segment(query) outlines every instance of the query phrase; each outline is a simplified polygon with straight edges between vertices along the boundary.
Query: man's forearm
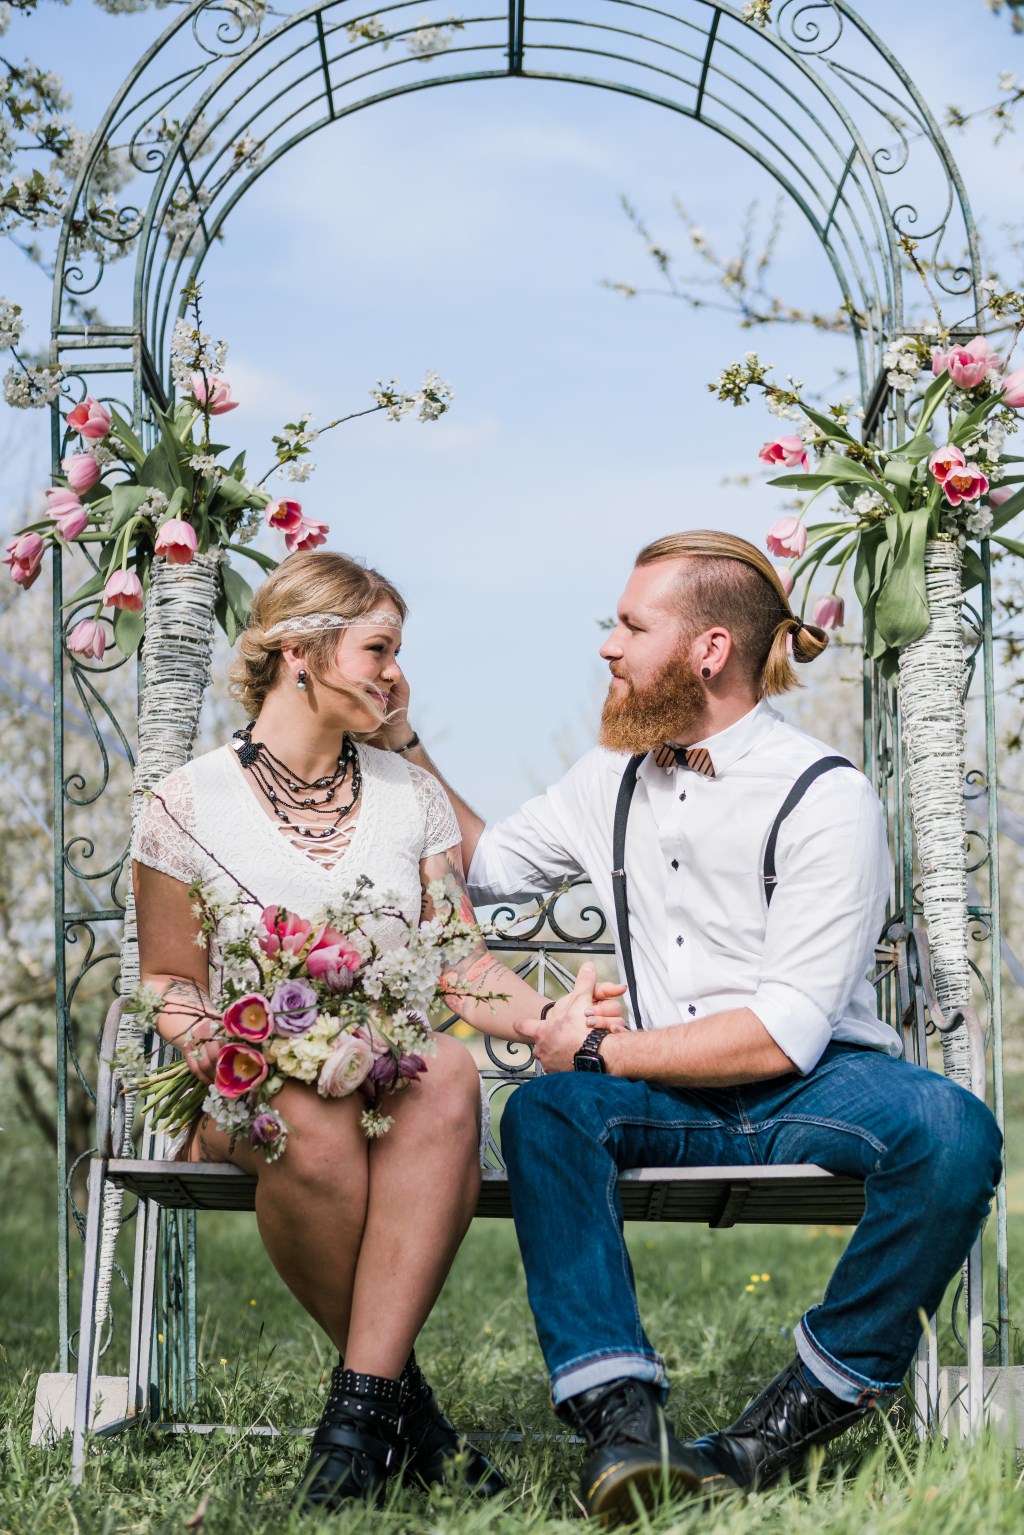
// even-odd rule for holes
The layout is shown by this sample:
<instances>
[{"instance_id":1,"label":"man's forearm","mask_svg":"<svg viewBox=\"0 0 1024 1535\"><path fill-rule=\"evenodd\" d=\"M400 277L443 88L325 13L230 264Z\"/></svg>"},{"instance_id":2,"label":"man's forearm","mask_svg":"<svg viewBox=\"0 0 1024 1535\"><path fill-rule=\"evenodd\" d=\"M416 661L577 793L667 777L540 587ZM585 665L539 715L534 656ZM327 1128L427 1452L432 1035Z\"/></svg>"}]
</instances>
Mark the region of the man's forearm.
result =
<instances>
[{"instance_id":1,"label":"man's forearm","mask_svg":"<svg viewBox=\"0 0 1024 1535\"><path fill-rule=\"evenodd\" d=\"M609 1074L669 1086L718 1087L742 1085L791 1073L796 1069L754 1013L744 1007L672 1027L612 1034L603 1044L601 1054Z\"/></svg>"},{"instance_id":2,"label":"man's forearm","mask_svg":"<svg viewBox=\"0 0 1024 1535\"><path fill-rule=\"evenodd\" d=\"M484 829L485 823L465 802L445 778L422 745L419 744L403 754L405 760L414 763L430 772L443 786L455 811L461 833L463 866L468 871L480 836Z\"/></svg>"}]
</instances>

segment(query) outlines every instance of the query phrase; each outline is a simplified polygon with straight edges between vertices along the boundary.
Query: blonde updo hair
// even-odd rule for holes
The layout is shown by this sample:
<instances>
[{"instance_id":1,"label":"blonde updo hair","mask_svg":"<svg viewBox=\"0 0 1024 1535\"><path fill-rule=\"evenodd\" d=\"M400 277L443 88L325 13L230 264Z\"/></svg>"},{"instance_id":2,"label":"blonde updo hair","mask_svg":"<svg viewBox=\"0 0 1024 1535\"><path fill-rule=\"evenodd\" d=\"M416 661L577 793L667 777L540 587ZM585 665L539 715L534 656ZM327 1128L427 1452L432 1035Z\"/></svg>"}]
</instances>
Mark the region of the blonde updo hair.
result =
<instances>
[{"instance_id":1,"label":"blonde updo hair","mask_svg":"<svg viewBox=\"0 0 1024 1535\"><path fill-rule=\"evenodd\" d=\"M710 530L694 530L661 538L641 549L635 563L638 567L669 559L686 559L676 595L688 636L694 636L718 624L730 631L735 654L751 679L760 699L780 694L800 685L790 660L806 665L823 652L830 641L827 632L818 626L806 624L793 612L775 566L757 547L736 535Z\"/></svg>"},{"instance_id":2,"label":"blonde updo hair","mask_svg":"<svg viewBox=\"0 0 1024 1535\"><path fill-rule=\"evenodd\" d=\"M238 640L237 654L229 672L232 693L252 719L257 716L281 672L281 651L284 646L301 651L306 669L317 684L377 712L374 704L362 689L329 680L341 632L338 628L318 631L305 635L285 634L269 637L267 632L283 620L326 612L354 618L390 602L404 621L408 609L398 589L375 570L362 565L342 553L325 549L292 554L254 592L248 626Z\"/></svg>"}]
</instances>

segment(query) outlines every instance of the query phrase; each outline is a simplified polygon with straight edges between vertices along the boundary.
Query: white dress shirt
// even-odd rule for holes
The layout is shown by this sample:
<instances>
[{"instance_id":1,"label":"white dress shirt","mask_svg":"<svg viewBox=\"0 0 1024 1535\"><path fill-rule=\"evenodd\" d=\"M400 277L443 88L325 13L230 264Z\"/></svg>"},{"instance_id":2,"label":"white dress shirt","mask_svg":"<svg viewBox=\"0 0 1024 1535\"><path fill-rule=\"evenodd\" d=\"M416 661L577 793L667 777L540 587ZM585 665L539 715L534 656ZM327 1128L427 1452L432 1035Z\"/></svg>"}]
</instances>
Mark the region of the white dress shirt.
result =
<instances>
[{"instance_id":1,"label":"white dress shirt","mask_svg":"<svg viewBox=\"0 0 1024 1535\"><path fill-rule=\"evenodd\" d=\"M700 743L712 756L714 779L679 766L664 770L649 755L640 767L629 817L625 854L631 935L641 1016L646 1027L666 1027L730 1009L749 1008L801 1073L811 1071L830 1041L872 1046L896 1057L903 1052L898 1034L879 1019L870 979L874 947L883 925L892 872L883 809L861 772L839 767L816 780L783 824L776 849L777 883L769 909L762 880L763 855L770 827L797 777L832 749L789 724L763 701L733 725ZM566 878L587 877L610 920L614 912L611 872L614 808L627 756L596 747L576 763L560 782L507 818L484 828L467 877L476 904L548 894Z\"/></svg>"}]
</instances>

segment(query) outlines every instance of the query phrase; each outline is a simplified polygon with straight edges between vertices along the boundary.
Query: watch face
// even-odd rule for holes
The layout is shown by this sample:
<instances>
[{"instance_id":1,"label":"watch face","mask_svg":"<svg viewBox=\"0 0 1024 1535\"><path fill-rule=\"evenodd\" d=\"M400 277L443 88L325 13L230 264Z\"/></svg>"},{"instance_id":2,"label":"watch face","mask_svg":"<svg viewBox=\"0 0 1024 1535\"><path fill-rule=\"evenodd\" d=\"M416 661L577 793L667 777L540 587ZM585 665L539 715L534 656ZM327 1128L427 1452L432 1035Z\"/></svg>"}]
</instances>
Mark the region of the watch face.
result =
<instances>
[{"instance_id":1,"label":"watch face","mask_svg":"<svg viewBox=\"0 0 1024 1535\"><path fill-rule=\"evenodd\" d=\"M596 1052L592 1054L584 1054L581 1050L574 1058L574 1067L576 1071L593 1072L603 1074L603 1064Z\"/></svg>"}]
</instances>

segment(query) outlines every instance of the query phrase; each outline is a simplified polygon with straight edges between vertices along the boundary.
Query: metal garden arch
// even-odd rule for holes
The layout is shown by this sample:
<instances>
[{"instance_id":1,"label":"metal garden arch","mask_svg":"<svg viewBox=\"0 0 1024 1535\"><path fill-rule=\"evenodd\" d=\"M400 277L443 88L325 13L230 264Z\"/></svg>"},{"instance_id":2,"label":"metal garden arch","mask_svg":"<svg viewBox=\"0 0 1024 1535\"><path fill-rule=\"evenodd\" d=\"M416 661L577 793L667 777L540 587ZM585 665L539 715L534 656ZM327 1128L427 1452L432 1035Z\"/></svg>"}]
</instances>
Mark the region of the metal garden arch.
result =
<instances>
[{"instance_id":1,"label":"metal garden arch","mask_svg":"<svg viewBox=\"0 0 1024 1535\"><path fill-rule=\"evenodd\" d=\"M886 342L906 330L899 241L912 237L965 327L973 323L979 267L974 227L962 182L938 126L906 71L844 0L777 0L769 27L744 18L747 7L718 0L564 0L554 14L525 0L455 19L433 4L434 20L423 21L424 0L397 0L367 11L358 0L324 0L281 19L258 0L192 0L137 65L110 105L80 171L60 239L53 298L52 359L63 370L67 395L93 393L114 401L141 433L170 392L168 345L185 279L196 276L238 202L265 171L315 133L364 108L416 91L485 80L543 80L623 93L697 121L749 154L785 190L826 254L851 323L867 432L885 434L897 417L882 360ZM135 719L119 721L113 703L115 664L83 663L68 655L63 641L77 614L63 614L60 567L54 584L55 758L56 913L60 1111L64 1115L69 1070L92 1091L75 995L90 972L115 962L96 937L118 932L126 904L126 846L96 848L88 812L101 793L124 792L135 755ZM901 786L898 722L889 689L865 671L865 762L889 808L898 867L893 913L911 924L914 910L910 821ZM995 796L984 791L995 782L991 600L986 580L979 610L969 609L985 724L986 760L967 782L982 811L975 871L986 883L971 909L979 940L998 932ZM194 1368L194 1249L188 1216L165 1232L161 1376L173 1405L182 1406ZM68 1370L73 1347L69 1308L69 1227L81 1218L73 1199L65 1135L58 1166L61 1370ZM1002 1113L998 943L988 943L978 975L985 998L997 1114ZM1005 1191L999 1191L997 1358L1009 1363ZM67 689L89 723L89 760L66 769L63 713ZM119 203L104 190L112 152L132 166L131 202ZM122 984L134 982L130 913ZM54 412L54 456L62 456L61 418Z\"/></svg>"}]
</instances>

